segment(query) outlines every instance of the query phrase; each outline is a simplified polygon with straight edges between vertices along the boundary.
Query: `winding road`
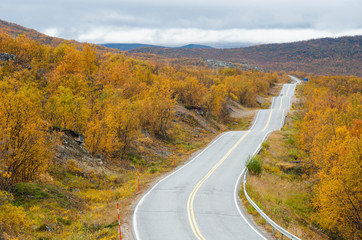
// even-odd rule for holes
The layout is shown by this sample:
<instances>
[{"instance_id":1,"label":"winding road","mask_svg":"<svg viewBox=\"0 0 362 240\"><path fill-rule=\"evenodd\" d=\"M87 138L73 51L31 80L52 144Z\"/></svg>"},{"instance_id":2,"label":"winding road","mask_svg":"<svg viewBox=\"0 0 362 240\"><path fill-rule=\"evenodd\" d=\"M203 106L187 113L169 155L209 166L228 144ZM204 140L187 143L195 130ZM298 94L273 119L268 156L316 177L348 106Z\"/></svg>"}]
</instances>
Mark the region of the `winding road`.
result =
<instances>
[{"instance_id":1,"label":"winding road","mask_svg":"<svg viewBox=\"0 0 362 240\"><path fill-rule=\"evenodd\" d=\"M136 206L133 216L133 232L136 240L184 240L188 239L209 240L246 239L244 240L267 239L244 216L239 207L238 191L240 187L240 178L245 168L245 163L249 156L255 154L259 149L262 143L270 132L280 129L284 123L285 114L290 105L290 99L294 94L296 83L292 84L284 84L279 97L274 97L270 109L259 111L252 127L247 131L234 131L225 133L215 140L189 162L161 180L146 193ZM294 82L301 83L297 78L291 77Z\"/></svg>"}]
</instances>

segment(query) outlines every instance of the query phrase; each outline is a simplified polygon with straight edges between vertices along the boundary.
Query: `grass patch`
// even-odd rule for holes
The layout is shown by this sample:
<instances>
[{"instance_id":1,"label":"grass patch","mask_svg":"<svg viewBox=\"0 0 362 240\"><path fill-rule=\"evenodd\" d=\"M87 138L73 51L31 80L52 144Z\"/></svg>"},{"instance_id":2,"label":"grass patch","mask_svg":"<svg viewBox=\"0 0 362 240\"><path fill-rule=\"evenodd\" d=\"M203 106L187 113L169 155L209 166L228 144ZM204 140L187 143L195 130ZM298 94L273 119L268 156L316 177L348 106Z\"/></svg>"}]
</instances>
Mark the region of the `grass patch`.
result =
<instances>
[{"instance_id":1,"label":"grass patch","mask_svg":"<svg viewBox=\"0 0 362 240\"><path fill-rule=\"evenodd\" d=\"M153 166L150 168L149 168L148 172L151 174L153 174L157 172L158 170L159 169Z\"/></svg>"},{"instance_id":2,"label":"grass patch","mask_svg":"<svg viewBox=\"0 0 362 240\"><path fill-rule=\"evenodd\" d=\"M49 197L49 193L45 192L42 186L36 183L17 183L19 184L15 185L14 194L18 201L23 202L38 200L44 199Z\"/></svg>"},{"instance_id":3,"label":"grass patch","mask_svg":"<svg viewBox=\"0 0 362 240\"><path fill-rule=\"evenodd\" d=\"M263 109L269 109L271 105L271 103L267 101L264 102L259 106Z\"/></svg>"},{"instance_id":4,"label":"grass patch","mask_svg":"<svg viewBox=\"0 0 362 240\"><path fill-rule=\"evenodd\" d=\"M268 150L270 146L269 142L264 141L262 144L262 148L266 149L267 150Z\"/></svg>"}]
</instances>

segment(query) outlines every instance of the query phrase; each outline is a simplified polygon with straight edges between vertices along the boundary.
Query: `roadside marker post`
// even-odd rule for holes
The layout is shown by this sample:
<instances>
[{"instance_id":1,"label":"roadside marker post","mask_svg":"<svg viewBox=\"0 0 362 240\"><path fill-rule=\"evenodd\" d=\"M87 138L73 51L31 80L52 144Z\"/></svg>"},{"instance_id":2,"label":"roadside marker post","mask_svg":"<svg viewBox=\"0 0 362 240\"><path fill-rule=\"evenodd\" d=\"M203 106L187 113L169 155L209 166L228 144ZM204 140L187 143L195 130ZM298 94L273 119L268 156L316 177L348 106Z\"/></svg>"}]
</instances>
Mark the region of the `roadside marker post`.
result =
<instances>
[{"instance_id":1,"label":"roadside marker post","mask_svg":"<svg viewBox=\"0 0 362 240\"><path fill-rule=\"evenodd\" d=\"M119 225L118 230L120 236L120 240L122 240L121 227L120 218L119 209L119 205L117 201L117 207L118 221Z\"/></svg>"},{"instance_id":2,"label":"roadside marker post","mask_svg":"<svg viewBox=\"0 0 362 240\"><path fill-rule=\"evenodd\" d=\"M139 167L137 164L137 169L138 183L138 192L140 192L140 184L139 179L140 181L139 171Z\"/></svg>"}]
</instances>

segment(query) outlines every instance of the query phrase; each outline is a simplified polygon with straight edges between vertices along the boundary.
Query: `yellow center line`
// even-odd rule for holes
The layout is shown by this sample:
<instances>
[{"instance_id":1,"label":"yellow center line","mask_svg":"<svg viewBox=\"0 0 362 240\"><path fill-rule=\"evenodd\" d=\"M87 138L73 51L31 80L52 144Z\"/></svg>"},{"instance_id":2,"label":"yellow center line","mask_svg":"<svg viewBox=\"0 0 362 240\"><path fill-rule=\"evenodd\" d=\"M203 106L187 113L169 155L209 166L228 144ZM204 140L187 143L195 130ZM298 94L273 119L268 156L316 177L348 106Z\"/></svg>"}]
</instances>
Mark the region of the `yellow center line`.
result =
<instances>
[{"instance_id":1,"label":"yellow center line","mask_svg":"<svg viewBox=\"0 0 362 240\"><path fill-rule=\"evenodd\" d=\"M265 131L267 128L271 119L272 114L273 110L271 109L270 108L270 113L266 124L263 130L261 131Z\"/></svg>"},{"instance_id":2,"label":"yellow center line","mask_svg":"<svg viewBox=\"0 0 362 240\"><path fill-rule=\"evenodd\" d=\"M193 205L196 194L203 184L215 171L229 156L232 152L245 138L250 132L251 131L247 131L236 143L223 157L197 184L188 197L187 206L188 219L192 230L194 234L198 240L205 240L204 236L201 233L199 229L195 218L194 211L194 207Z\"/></svg>"},{"instance_id":3,"label":"yellow center line","mask_svg":"<svg viewBox=\"0 0 362 240\"><path fill-rule=\"evenodd\" d=\"M290 89L290 87L291 85L289 83L288 88L286 94L287 97Z\"/></svg>"},{"instance_id":4,"label":"yellow center line","mask_svg":"<svg viewBox=\"0 0 362 240\"><path fill-rule=\"evenodd\" d=\"M214 166L196 185L190 194L188 198L187 204L187 208L188 218L192 231L198 240L205 240L205 238L201 233L196 221L194 213L194 200L197 193L203 184L215 171L229 156L232 152L245 138L250 132L250 130L245 133L229 151L223 157L218 163L214 165ZM271 109L270 108L270 113L266 124L263 130L261 131L265 131L267 128L271 119L272 114L273 110ZM290 85L289 84L286 94L287 96L290 88ZM281 99L280 108L281 110L282 105L283 97Z\"/></svg>"}]
</instances>

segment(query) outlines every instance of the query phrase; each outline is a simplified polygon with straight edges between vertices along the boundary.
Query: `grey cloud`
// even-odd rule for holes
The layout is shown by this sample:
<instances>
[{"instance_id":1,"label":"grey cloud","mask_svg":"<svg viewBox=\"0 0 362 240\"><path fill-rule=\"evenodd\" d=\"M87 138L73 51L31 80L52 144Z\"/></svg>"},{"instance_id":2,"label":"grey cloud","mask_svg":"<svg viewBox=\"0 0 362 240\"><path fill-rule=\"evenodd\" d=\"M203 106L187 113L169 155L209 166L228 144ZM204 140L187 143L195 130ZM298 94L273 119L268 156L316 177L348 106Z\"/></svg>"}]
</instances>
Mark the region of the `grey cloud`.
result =
<instances>
[{"instance_id":1,"label":"grey cloud","mask_svg":"<svg viewBox=\"0 0 362 240\"><path fill-rule=\"evenodd\" d=\"M360 11L362 7L362 1L358 0L331 1L327 0L306 0L302 1L270 0L184 0L175 1L165 0L130 0L54 0L50 1L44 0L5 0L0 10L0 18L42 31L56 28L60 37L76 39L80 36L84 36L99 29L107 29L108 33L121 29L157 29L157 34L153 35L154 38L161 38L158 33L171 29L199 29L205 31L220 31L236 29L287 29L314 30L332 32L360 31L362 27L362 15Z\"/></svg>"}]
</instances>

